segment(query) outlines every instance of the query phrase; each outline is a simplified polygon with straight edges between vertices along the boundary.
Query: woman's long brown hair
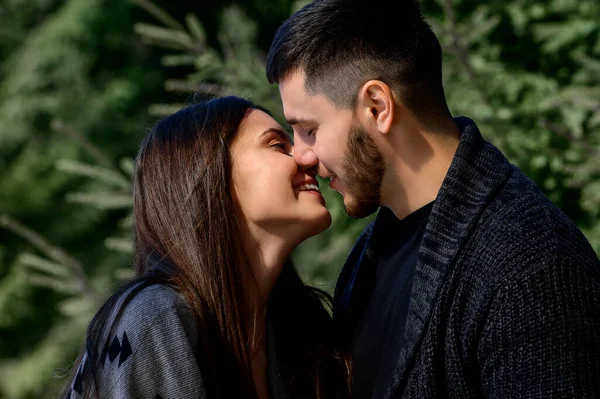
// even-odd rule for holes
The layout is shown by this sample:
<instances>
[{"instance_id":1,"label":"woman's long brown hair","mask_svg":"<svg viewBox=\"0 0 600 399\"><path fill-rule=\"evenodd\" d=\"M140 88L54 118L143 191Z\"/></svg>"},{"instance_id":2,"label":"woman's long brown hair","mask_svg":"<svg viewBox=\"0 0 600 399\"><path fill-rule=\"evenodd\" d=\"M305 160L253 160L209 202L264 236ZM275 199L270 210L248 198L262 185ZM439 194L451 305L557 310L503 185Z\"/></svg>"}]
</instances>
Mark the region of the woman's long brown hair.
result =
<instances>
[{"instance_id":1,"label":"woman's long brown hair","mask_svg":"<svg viewBox=\"0 0 600 399\"><path fill-rule=\"evenodd\" d=\"M230 147L242 122L251 110L261 108L246 100L235 97L224 97L190 106L158 122L143 141L136 159L133 187L134 233L134 267L136 278L126 284L101 307L88 328L85 347L80 354L78 363L86 353L87 359L81 375L84 397L94 397L99 349L105 345L107 323L119 299L127 292L130 297L147 285L159 283L172 285L185 296L193 312L198 326L201 354L197 358L210 398L256 398L256 393L251 370L251 358L258 344L254 341L257 316L259 310L257 284L244 251L240 222L232 193ZM332 320L322 304L331 299L323 292L305 285L299 277L292 264L288 261L269 299L268 317L275 331L277 355L281 365L283 379L294 397L348 397L348 361L335 352ZM70 383L62 396L69 397Z\"/></svg>"}]
</instances>

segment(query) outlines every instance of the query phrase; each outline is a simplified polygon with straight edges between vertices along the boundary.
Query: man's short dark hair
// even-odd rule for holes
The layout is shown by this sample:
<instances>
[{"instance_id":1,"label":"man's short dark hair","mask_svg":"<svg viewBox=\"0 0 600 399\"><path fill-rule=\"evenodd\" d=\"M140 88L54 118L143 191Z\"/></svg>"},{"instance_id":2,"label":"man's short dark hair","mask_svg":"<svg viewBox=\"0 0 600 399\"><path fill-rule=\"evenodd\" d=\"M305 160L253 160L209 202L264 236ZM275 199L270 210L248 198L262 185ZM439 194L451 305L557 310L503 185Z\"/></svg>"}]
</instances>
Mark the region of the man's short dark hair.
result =
<instances>
[{"instance_id":1,"label":"man's short dark hair","mask_svg":"<svg viewBox=\"0 0 600 399\"><path fill-rule=\"evenodd\" d=\"M278 83L290 74L304 69L306 90L311 94L322 93L341 109L353 107L360 87L369 80L376 79L383 81L394 91L417 118L425 122L448 113L442 84L441 47L435 35L421 13L417 0L397 0L381 2L362 0L315 0L292 15L279 29L269 51L267 65L267 77L270 83Z\"/></svg>"}]
</instances>

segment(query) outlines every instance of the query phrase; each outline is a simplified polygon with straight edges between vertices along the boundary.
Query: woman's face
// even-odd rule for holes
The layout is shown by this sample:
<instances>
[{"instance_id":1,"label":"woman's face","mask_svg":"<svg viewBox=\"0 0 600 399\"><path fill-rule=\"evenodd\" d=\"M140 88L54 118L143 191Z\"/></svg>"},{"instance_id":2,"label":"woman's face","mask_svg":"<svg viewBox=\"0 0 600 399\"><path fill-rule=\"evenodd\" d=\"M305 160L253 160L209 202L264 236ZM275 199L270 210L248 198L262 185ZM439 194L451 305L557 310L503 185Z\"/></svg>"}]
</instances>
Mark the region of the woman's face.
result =
<instances>
[{"instance_id":1,"label":"woman's face","mask_svg":"<svg viewBox=\"0 0 600 399\"><path fill-rule=\"evenodd\" d=\"M252 232L259 232L277 236L295 246L305 239L323 231L331 224L331 217L325 206L325 202L319 191L316 179L298 168L293 156L293 143L289 136L273 118L264 112L256 109L251 111L242 123L230 149L233 167L232 175L234 195Z\"/></svg>"}]
</instances>

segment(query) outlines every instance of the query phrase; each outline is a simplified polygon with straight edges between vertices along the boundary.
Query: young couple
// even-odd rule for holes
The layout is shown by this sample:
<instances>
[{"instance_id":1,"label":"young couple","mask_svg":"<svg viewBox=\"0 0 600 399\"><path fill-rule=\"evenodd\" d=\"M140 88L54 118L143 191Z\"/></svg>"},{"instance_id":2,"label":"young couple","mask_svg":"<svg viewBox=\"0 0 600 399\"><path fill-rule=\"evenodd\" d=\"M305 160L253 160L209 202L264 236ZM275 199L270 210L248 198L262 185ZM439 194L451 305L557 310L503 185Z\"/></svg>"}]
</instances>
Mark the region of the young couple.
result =
<instances>
[{"instance_id":1,"label":"young couple","mask_svg":"<svg viewBox=\"0 0 600 399\"><path fill-rule=\"evenodd\" d=\"M142 144L135 163L134 193L136 278L108 300L90 324L86 344L64 397L139 398L493 398L600 397L600 261L580 231L527 177L482 137L472 119L450 116L442 87L440 46L414 0L379 3L354 0L317 0L297 12L279 28L269 53L266 77L279 85L285 116L294 133L294 144L267 111L243 99L227 97L196 104L158 122ZM331 222L315 176L330 178L330 186L342 194L348 215L360 218L379 210L376 219L359 237L339 277L333 301L333 318L324 307L327 295L302 283L289 260L290 252L304 240L325 230Z\"/></svg>"}]
</instances>

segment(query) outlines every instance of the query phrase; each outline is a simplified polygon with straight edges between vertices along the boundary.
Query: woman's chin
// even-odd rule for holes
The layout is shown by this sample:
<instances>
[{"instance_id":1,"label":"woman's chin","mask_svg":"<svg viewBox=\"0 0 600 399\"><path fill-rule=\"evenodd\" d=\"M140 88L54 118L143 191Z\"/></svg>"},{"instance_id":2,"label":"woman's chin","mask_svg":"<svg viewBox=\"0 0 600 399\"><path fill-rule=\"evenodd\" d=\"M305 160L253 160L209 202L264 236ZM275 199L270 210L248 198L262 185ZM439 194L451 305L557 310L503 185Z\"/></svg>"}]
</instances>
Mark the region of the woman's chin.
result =
<instances>
[{"instance_id":1,"label":"woman's chin","mask_svg":"<svg viewBox=\"0 0 600 399\"><path fill-rule=\"evenodd\" d=\"M316 217L310 219L305 222L306 230L306 234L303 238L303 241L309 238L319 234L323 232L329 228L332 222L332 217L328 210L325 207L324 210L321 214Z\"/></svg>"}]
</instances>

